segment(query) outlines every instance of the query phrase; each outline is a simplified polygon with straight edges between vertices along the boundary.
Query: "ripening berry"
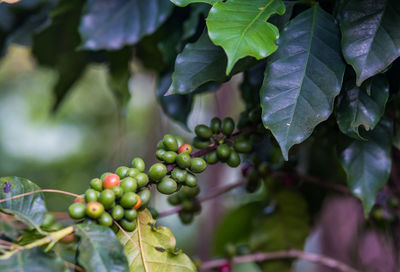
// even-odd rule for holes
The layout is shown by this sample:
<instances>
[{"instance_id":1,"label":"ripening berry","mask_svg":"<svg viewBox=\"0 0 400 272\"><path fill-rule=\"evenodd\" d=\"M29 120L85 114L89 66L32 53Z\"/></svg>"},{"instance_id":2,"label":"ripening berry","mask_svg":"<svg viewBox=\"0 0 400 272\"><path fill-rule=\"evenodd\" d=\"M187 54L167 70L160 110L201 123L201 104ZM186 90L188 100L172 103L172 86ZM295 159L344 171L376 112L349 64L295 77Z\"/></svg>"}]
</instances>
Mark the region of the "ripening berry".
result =
<instances>
[{"instance_id":1,"label":"ripening berry","mask_svg":"<svg viewBox=\"0 0 400 272\"><path fill-rule=\"evenodd\" d=\"M58 241L64 244L68 244L73 242L74 240L74 233L71 233L67 235Z\"/></svg>"},{"instance_id":2,"label":"ripening berry","mask_svg":"<svg viewBox=\"0 0 400 272\"><path fill-rule=\"evenodd\" d=\"M81 196L76 197L73 202L74 203L80 203L84 204L85 202L85 196L83 195L79 195Z\"/></svg>"},{"instance_id":3,"label":"ripening berry","mask_svg":"<svg viewBox=\"0 0 400 272\"><path fill-rule=\"evenodd\" d=\"M114 174L110 174L106 176L103 182L103 188L106 189L111 189L116 186L119 186L120 184L120 177L118 175Z\"/></svg>"},{"instance_id":4,"label":"ripening berry","mask_svg":"<svg viewBox=\"0 0 400 272\"><path fill-rule=\"evenodd\" d=\"M192 149L191 145L187 144L184 144L180 146L178 150L178 154L185 153L186 153L190 154L192 151Z\"/></svg>"},{"instance_id":5,"label":"ripening berry","mask_svg":"<svg viewBox=\"0 0 400 272\"><path fill-rule=\"evenodd\" d=\"M138 199L136 204L134 205L133 209L136 210L140 208L142 204L142 202L140 197L138 194Z\"/></svg>"}]
</instances>

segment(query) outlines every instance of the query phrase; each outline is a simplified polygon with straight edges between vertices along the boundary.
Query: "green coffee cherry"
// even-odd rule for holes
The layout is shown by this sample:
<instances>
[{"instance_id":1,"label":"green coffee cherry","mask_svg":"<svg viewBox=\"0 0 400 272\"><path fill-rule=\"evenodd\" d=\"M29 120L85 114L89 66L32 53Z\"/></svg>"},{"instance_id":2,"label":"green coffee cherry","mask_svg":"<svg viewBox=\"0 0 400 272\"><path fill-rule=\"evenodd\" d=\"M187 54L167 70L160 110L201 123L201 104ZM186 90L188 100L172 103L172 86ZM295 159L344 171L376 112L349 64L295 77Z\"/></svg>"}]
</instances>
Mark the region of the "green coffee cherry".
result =
<instances>
[{"instance_id":1,"label":"green coffee cherry","mask_svg":"<svg viewBox=\"0 0 400 272\"><path fill-rule=\"evenodd\" d=\"M85 199L87 203L97 201L98 196L98 192L93 189L88 189L85 194Z\"/></svg>"},{"instance_id":2,"label":"green coffee cherry","mask_svg":"<svg viewBox=\"0 0 400 272\"><path fill-rule=\"evenodd\" d=\"M211 141L209 140L203 140L200 138L196 136L193 140L192 145L198 149L203 149L209 146L210 144L211 146Z\"/></svg>"},{"instance_id":3,"label":"green coffee cherry","mask_svg":"<svg viewBox=\"0 0 400 272\"><path fill-rule=\"evenodd\" d=\"M183 138L179 136L176 136L175 138L177 142L178 146L178 148L184 144Z\"/></svg>"},{"instance_id":4,"label":"green coffee cherry","mask_svg":"<svg viewBox=\"0 0 400 272\"><path fill-rule=\"evenodd\" d=\"M140 173L140 171L138 169L134 168L129 168L128 173L127 171L127 176L132 177L134 177Z\"/></svg>"},{"instance_id":5,"label":"green coffee cherry","mask_svg":"<svg viewBox=\"0 0 400 272\"><path fill-rule=\"evenodd\" d=\"M157 188L160 193L167 194L171 194L177 191L177 183L172 179L168 177L164 177L161 181L161 182L157 184Z\"/></svg>"},{"instance_id":6,"label":"green coffee cherry","mask_svg":"<svg viewBox=\"0 0 400 272\"><path fill-rule=\"evenodd\" d=\"M151 193L149 189L144 189L142 190L138 193L138 194L141 200L141 205L142 207L146 206L149 202L151 198Z\"/></svg>"},{"instance_id":7,"label":"green coffee cherry","mask_svg":"<svg viewBox=\"0 0 400 272\"><path fill-rule=\"evenodd\" d=\"M69 206L69 214L71 218L76 219L80 219L84 218L84 217L86 213L86 207L84 204L80 203L75 203Z\"/></svg>"},{"instance_id":8,"label":"green coffee cherry","mask_svg":"<svg viewBox=\"0 0 400 272\"><path fill-rule=\"evenodd\" d=\"M157 145L157 149L165 149L165 147L163 141L164 140L160 140Z\"/></svg>"},{"instance_id":9,"label":"green coffee cherry","mask_svg":"<svg viewBox=\"0 0 400 272\"><path fill-rule=\"evenodd\" d=\"M132 221L136 219L137 217L137 211L134 209L128 209L124 211L124 218L129 221Z\"/></svg>"},{"instance_id":10,"label":"green coffee cherry","mask_svg":"<svg viewBox=\"0 0 400 272\"><path fill-rule=\"evenodd\" d=\"M136 175L135 180L136 178L137 182L139 188L143 187L147 185L149 181L149 179L147 175L148 174L142 173L138 173L140 174Z\"/></svg>"},{"instance_id":11,"label":"green coffee cherry","mask_svg":"<svg viewBox=\"0 0 400 272\"><path fill-rule=\"evenodd\" d=\"M143 172L145 169L145 164L142 158L141 158L138 157L133 159L132 164L133 168L135 168L139 170L141 172Z\"/></svg>"},{"instance_id":12,"label":"green coffee cherry","mask_svg":"<svg viewBox=\"0 0 400 272\"><path fill-rule=\"evenodd\" d=\"M171 151L177 151L179 147L175 137L169 134L166 134L163 139L163 143L166 149L166 150Z\"/></svg>"},{"instance_id":13,"label":"green coffee cherry","mask_svg":"<svg viewBox=\"0 0 400 272\"><path fill-rule=\"evenodd\" d=\"M52 226L55 222L55 218L53 214L49 212L47 212L44 217L42 222L41 227L47 228L48 227Z\"/></svg>"},{"instance_id":14,"label":"green coffee cherry","mask_svg":"<svg viewBox=\"0 0 400 272\"><path fill-rule=\"evenodd\" d=\"M179 217L180 217L182 223L185 224L190 224L193 220L194 216L192 212L189 212L183 211L179 213Z\"/></svg>"},{"instance_id":15,"label":"green coffee cherry","mask_svg":"<svg viewBox=\"0 0 400 272\"><path fill-rule=\"evenodd\" d=\"M220 133L221 129L221 120L217 117L213 117L215 118L211 119L210 126L211 129L214 134L216 134Z\"/></svg>"},{"instance_id":16,"label":"green coffee cherry","mask_svg":"<svg viewBox=\"0 0 400 272\"><path fill-rule=\"evenodd\" d=\"M193 211L194 207L195 206L194 201L190 200L184 200L181 205L182 205L182 210L187 211Z\"/></svg>"},{"instance_id":17,"label":"green coffee cherry","mask_svg":"<svg viewBox=\"0 0 400 272\"><path fill-rule=\"evenodd\" d=\"M191 158L189 154L185 153L180 153L176 158L176 162L179 167L183 169L188 168L190 167L191 163Z\"/></svg>"},{"instance_id":18,"label":"green coffee cherry","mask_svg":"<svg viewBox=\"0 0 400 272\"><path fill-rule=\"evenodd\" d=\"M213 151L212 151L204 156L205 161L209 164L214 164L218 162L218 158L217 151L215 150Z\"/></svg>"},{"instance_id":19,"label":"green coffee cherry","mask_svg":"<svg viewBox=\"0 0 400 272\"><path fill-rule=\"evenodd\" d=\"M230 153L228 160L227 159L227 164L231 167L237 167L239 166L241 162L240 157L237 152L236 152L233 150L231 150Z\"/></svg>"},{"instance_id":20,"label":"green coffee cherry","mask_svg":"<svg viewBox=\"0 0 400 272\"><path fill-rule=\"evenodd\" d=\"M156 158L162 161L163 159L163 157L166 152L164 149L160 149L156 151Z\"/></svg>"},{"instance_id":21,"label":"green coffee cherry","mask_svg":"<svg viewBox=\"0 0 400 272\"><path fill-rule=\"evenodd\" d=\"M90 187L95 190L100 192L101 191L103 190L103 181L101 179L95 178L90 181Z\"/></svg>"},{"instance_id":22,"label":"green coffee cherry","mask_svg":"<svg viewBox=\"0 0 400 272\"><path fill-rule=\"evenodd\" d=\"M194 198L200 193L200 189L197 187L193 187L193 188L186 186L182 186L181 191L183 195L187 198Z\"/></svg>"},{"instance_id":23,"label":"green coffee cherry","mask_svg":"<svg viewBox=\"0 0 400 272\"><path fill-rule=\"evenodd\" d=\"M213 134L211 129L210 128L206 126L201 124L202 125L197 125L195 128L195 134L200 138L204 140L208 140L212 135Z\"/></svg>"},{"instance_id":24,"label":"green coffee cherry","mask_svg":"<svg viewBox=\"0 0 400 272\"><path fill-rule=\"evenodd\" d=\"M135 192L138 186L138 183L136 179L131 177L127 177L122 180L120 185L124 192Z\"/></svg>"},{"instance_id":25,"label":"green coffee cherry","mask_svg":"<svg viewBox=\"0 0 400 272\"><path fill-rule=\"evenodd\" d=\"M171 164L175 162L177 155L177 153L172 151L169 151L165 152L163 156L163 160L168 164Z\"/></svg>"},{"instance_id":26,"label":"green coffee cherry","mask_svg":"<svg viewBox=\"0 0 400 272\"><path fill-rule=\"evenodd\" d=\"M219 160L223 161L227 161L227 160L229 157L231 150L229 146L225 144L222 144L218 146L216 152L217 150L217 155L219 159Z\"/></svg>"},{"instance_id":27,"label":"green coffee cherry","mask_svg":"<svg viewBox=\"0 0 400 272\"><path fill-rule=\"evenodd\" d=\"M102 191L99 198L99 202L107 209L112 207L115 202L115 195L113 191L114 190L109 189L105 189L107 190Z\"/></svg>"},{"instance_id":28,"label":"green coffee cherry","mask_svg":"<svg viewBox=\"0 0 400 272\"><path fill-rule=\"evenodd\" d=\"M159 181L166 175L167 171L167 169L165 165L161 163L157 163L153 165L152 165L150 169L148 174L149 178L155 181ZM177 156L178 158L180 157L178 156Z\"/></svg>"},{"instance_id":29,"label":"green coffee cherry","mask_svg":"<svg viewBox=\"0 0 400 272\"><path fill-rule=\"evenodd\" d=\"M105 177L106 177L111 174L114 174L110 172L106 172L102 174L100 178L102 182L103 180L104 182Z\"/></svg>"},{"instance_id":30,"label":"green coffee cherry","mask_svg":"<svg viewBox=\"0 0 400 272\"><path fill-rule=\"evenodd\" d=\"M235 125L233 119L229 117L227 117L223 120L222 124L222 128L221 129L223 134L227 136L230 136L232 133L234 129Z\"/></svg>"},{"instance_id":31,"label":"green coffee cherry","mask_svg":"<svg viewBox=\"0 0 400 272\"><path fill-rule=\"evenodd\" d=\"M187 171L178 167L176 167L172 170L171 175L171 177L175 180L180 183L184 182L187 176Z\"/></svg>"},{"instance_id":32,"label":"green coffee cherry","mask_svg":"<svg viewBox=\"0 0 400 272\"><path fill-rule=\"evenodd\" d=\"M136 228L136 221L129 221L125 219L121 219L123 220L119 220L121 221L119 222L122 228L127 231L130 232L134 231Z\"/></svg>"},{"instance_id":33,"label":"green coffee cherry","mask_svg":"<svg viewBox=\"0 0 400 272\"><path fill-rule=\"evenodd\" d=\"M123 208L130 209L137 203L138 199L136 194L132 192L125 192L122 197L120 201L120 204Z\"/></svg>"},{"instance_id":34,"label":"green coffee cherry","mask_svg":"<svg viewBox=\"0 0 400 272\"><path fill-rule=\"evenodd\" d=\"M128 177L128 172L129 168L124 166L119 167L117 168L115 173L122 179L126 177L127 175Z\"/></svg>"},{"instance_id":35,"label":"green coffee cherry","mask_svg":"<svg viewBox=\"0 0 400 272\"><path fill-rule=\"evenodd\" d=\"M100 225L104 226L109 227L113 224L113 220L110 214L106 212L103 212L99 218L98 220L100 224Z\"/></svg>"},{"instance_id":36,"label":"green coffee cherry","mask_svg":"<svg viewBox=\"0 0 400 272\"><path fill-rule=\"evenodd\" d=\"M87 204L86 209L86 215L87 215L91 218L96 219L100 217L103 213L104 211L104 207L101 203L97 202L91 202Z\"/></svg>"},{"instance_id":37,"label":"green coffee cherry","mask_svg":"<svg viewBox=\"0 0 400 272\"><path fill-rule=\"evenodd\" d=\"M121 198L124 192L125 191L121 188L123 187L117 186L113 187L112 189L115 195L115 198L119 199L120 198Z\"/></svg>"},{"instance_id":38,"label":"green coffee cherry","mask_svg":"<svg viewBox=\"0 0 400 272\"><path fill-rule=\"evenodd\" d=\"M118 205L117 205L113 207L112 212L112 216L115 220L119 220L123 218L124 216L124 210L122 206Z\"/></svg>"},{"instance_id":39,"label":"green coffee cherry","mask_svg":"<svg viewBox=\"0 0 400 272\"><path fill-rule=\"evenodd\" d=\"M240 153L249 153L252 149L252 143L250 141L242 139L238 139L238 140L234 142L233 146L235 150L236 151Z\"/></svg>"},{"instance_id":40,"label":"green coffee cherry","mask_svg":"<svg viewBox=\"0 0 400 272\"><path fill-rule=\"evenodd\" d=\"M187 174L185 181L185 184L190 187L194 187L197 186L197 178L195 176L191 174Z\"/></svg>"},{"instance_id":41,"label":"green coffee cherry","mask_svg":"<svg viewBox=\"0 0 400 272\"><path fill-rule=\"evenodd\" d=\"M190 170L195 173L200 173L204 171L206 169L207 165L203 158L193 158L192 157L191 162Z\"/></svg>"},{"instance_id":42,"label":"green coffee cherry","mask_svg":"<svg viewBox=\"0 0 400 272\"><path fill-rule=\"evenodd\" d=\"M179 198L178 194L176 194L169 196L167 199L167 200L171 205L175 206L180 204L181 202L180 198Z\"/></svg>"}]
</instances>

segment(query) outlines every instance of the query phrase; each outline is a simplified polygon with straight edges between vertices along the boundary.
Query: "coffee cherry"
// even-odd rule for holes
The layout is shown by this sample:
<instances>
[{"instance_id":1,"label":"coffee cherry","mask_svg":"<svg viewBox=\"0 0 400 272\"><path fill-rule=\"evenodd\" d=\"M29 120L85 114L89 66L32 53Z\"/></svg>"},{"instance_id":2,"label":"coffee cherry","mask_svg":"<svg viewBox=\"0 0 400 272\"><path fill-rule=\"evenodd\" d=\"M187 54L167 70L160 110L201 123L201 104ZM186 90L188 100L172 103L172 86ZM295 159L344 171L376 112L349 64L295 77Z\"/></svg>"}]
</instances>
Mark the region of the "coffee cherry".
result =
<instances>
[{"instance_id":1,"label":"coffee cherry","mask_svg":"<svg viewBox=\"0 0 400 272\"><path fill-rule=\"evenodd\" d=\"M83 195L79 195L81 196L76 197L73 202L74 203L80 203L85 204L85 196Z\"/></svg>"},{"instance_id":2,"label":"coffee cherry","mask_svg":"<svg viewBox=\"0 0 400 272\"><path fill-rule=\"evenodd\" d=\"M121 221L119 222L122 228L127 231L130 232L134 231L136 228L136 221L129 221L125 219L121 219L123 220L119 220Z\"/></svg>"},{"instance_id":3,"label":"coffee cherry","mask_svg":"<svg viewBox=\"0 0 400 272\"><path fill-rule=\"evenodd\" d=\"M166 134L163 139L163 143L166 149L166 150L171 151L177 151L179 147L175 137L169 134Z\"/></svg>"},{"instance_id":4,"label":"coffee cherry","mask_svg":"<svg viewBox=\"0 0 400 272\"><path fill-rule=\"evenodd\" d=\"M120 166L122 167L118 167L116 170L116 174L122 179L126 177L127 175L128 177L128 172L129 168L124 166Z\"/></svg>"},{"instance_id":5,"label":"coffee cherry","mask_svg":"<svg viewBox=\"0 0 400 272\"><path fill-rule=\"evenodd\" d=\"M240 157L237 152L236 152L233 150L231 150L229 157L227 161L227 164L231 167L237 167L239 166L241 162Z\"/></svg>"},{"instance_id":6,"label":"coffee cherry","mask_svg":"<svg viewBox=\"0 0 400 272\"><path fill-rule=\"evenodd\" d=\"M120 184L120 178L118 175L114 174L111 174L106 176L103 182L103 188L106 189L111 189L116 186L119 186Z\"/></svg>"},{"instance_id":7,"label":"coffee cherry","mask_svg":"<svg viewBox=\"0 0 400 272\"><path fill-rule=\"evenodd\" d=\"M136 175L135 179L137 180L138 188L143 187L147 185L149 181L149 179L147 175L148 174L142 173L138 173L140 174Z\"/></svg>"},{"instance_id":8,"label":"coffee cherry","mask_svg":"<svg viewBox=\"0 0 400 272\"><path fill-rule=\"evenodd\" d=\"M140 196L138 194L138 200L136 204L134 205L133 209L136 210L137 210L141 207L142 203Z\"/></svg>"},{"instance_id":9,"label":"coffee cherry","mask_svg":"<svg viewBox=\"0 0 400 272\"><path fill-rule=\"evenodd\" d=\"M207 165L203 158L192 158L191 163L190 170L194 173L200 173L204 171L206 169Z\"/></svg>"},{"instance_id":10,"label":"coffee cherry","mask_svg":"<svg viewBox=\"0 0 400 272\"><path fill-rule=\"evenodd\" d=\"M138 169L134 168L129 168L128 173L127 171L127 176L132 177L136 177L136 174L137 176L140 172Z\"/></svg>"},{"instance_id":11,"label":"coffee cherry","mask_svg":"<svg viewBox=\"0 0 400 272\"><path fill-rule=\"evenodd\" d=\"M163 161L164 159L165 163L170 164L174 163L176 159L177 155L177 153L172 151L169 151L165 152L163 156Z\"/></svg>"},{"instance_id":12,"label":"coffee cherry","mask_svg":"<svg viewBox=\"0 0 400 272\"><path fill-rule=\"evenodd\" d=\"M235 125L233 119L229 117L227 117L223 120L222 125L222 129L221 129L223 134L227 136L230 136L232 133L234 129Z\"/></svg>"},{"instance_id":13,"label":"coffee cherry","mask_svg":"<svg viewBox=\"0 0 400 272\"><path fill-rule=\"evenodd\" d=\"M142 159L138 157L139 158L134 158L132 162L132 166L137 169L141 172L143 172L145 169L145 164L143 160L144 159Z\"/></svg>"},{"instance_id":14,"label":"coffee cherry","mask_svg":"<svg viewBox=\"0 0 400 272\"><path fill-rule=\"evenodd\" d=\"M97 219L98 218L99 218L104 211L104 207L101 203L97 202L89 202L86 207L86 215L87 215L91 218Z\"/></svg>"},{"instance_id":15,"label":"coffee cherry","mask_svg":"<svg viewBox=\"0 0 400 272\"><path fill-rule=\"evenodd\" d=\"M44 217L42 222L41 227L47 228L48 227L49 227L55 223L55 218L53 214L48 212L47 212Z\"/></svg>"},{"instance_id":16,"label":"coffee cherry","mask_svg":"<svg viewBox=\"0 0 400 272\"><path fill-rule=\"evenodd\" d=\"M216 152L217 150L217 155L220 161L226 161L229 157L231 150L229 146L225 144L222 144L218 146Z\"/></svg>"},{"instance_id":17,"label":"coffee cherry","mask_svg":"<svg viewBox=\"0 0 400 272\"><path fill-rule=\"evenodd\" d=\"M182 210L185 211L190 211L192 212L194 208L194 201L190 200L184 200L181 205L182 206Z\"/></svg>"},{"instance_id":18,"label":"coffee cherry","mask_svg":"<svg viewBox=\"0 0 400 272\"><path fill-rule=\"evenodd\" d=\"M124 192L125 191L121 188L123 187L118 186L116 187L115 187L111 190L114 192L115 196L115 198L119 199L120 198L121 198Z\"/></svg>"},{"instance_id":19,"label":"coffee cherry","mask_svg":"<svg viewBox=\"0 0 400 272\"><path fill-rule=\"evenodd\" d=\"M124 210L122 206L118 205L117 205L113 207L112 212L112 216L115 220L119 220L123 218L124 216Z\"/></svg>"},{"instance_id":20,"label":"coffee cherry","mask_svg":"<svg viewBox=\"0 0 400 272\"><path fill-rule=\"evenodd\" d=\"M68 244L73 242L74 240L74 233L71 233L67 235L58 241L64 244Z\"/></svg>"},{"instance_id":21,"label":"coffee cherry","mask_svg":"<svg viewBox=\"0 0 400 272\"><path fill-rule=\"evenodd\" d=\"M195 128L195 134L200 138L204 140L208 140L212 135L213 134L211 129L208 127L204 125L197 125Z\"/></svg>"},{"instance_id":22,"label":"coffee cherry","mask_svg":"<svg viewBox=\"0 0 400 272\"><path fill-rule=\"evenodd\" d=\"M252 145L250 141L242 139L238 139L238 140L234 142L233 146L235 150L236 151L240 153L249 153L252 149Z\"/></svg>"},{"instance_id":23,"label":"coffee cherry","mask_svg":"<svg viewBox=\"0 0 400 272\"><path fill-rule=\"evenodd\" d=\"M211 129L214 134L216 134L220 133L221 129L221 120L217 117L213 117L215 118L211 119L210 126Z\"/></svg>"},{"instance_id":24,"label":"coffee cherry","mask_svg":"<svg viewBox=\"0 0 400 272\"><path fill-rule=\"evenodd\" d=\"M167 171L166 167L164 164L160 163L155 163L157 164L152 165L150 169L148 174L149 178L155 181L159 181L166 175ZM178 156L179 157L181 154Z\"/></svg>"},{"instance_id":25,"label":"coffee cherry","mask_svg":"<svg viewBox=\"0 0 400 272\"><path fill-rule=\"evenodd\" d=\"M186 153L190 154L192 152L192 148L191 145L187 144L184 144L180 146L178 150L178 154L182 153Z\"/></svg>"},{"instance_id":26,"label":"coffee cherry","mask_svg":"<svg viewBox=\"0 0 400 272\"><path fill-rule=\"evenodd\" d=\"M176 162L179 167L183 169L190 167L191 163L191 158L189 154L185 153L180 153L176 158Z\"/></svg>"},{"instance_id":27,"label":"coffee cherry","mask_svg":"<svg viewBox=\"0 0 400 272\"><path fill-rule=\"evenodd\" d=\"M106 212L103 212L99 218L98 220L100 224L100 225L104 226L109 227L113 224L113 220L110 214Z\"/></svg>"},{"instance_id":28,"label":"coffee cherry","mask_svg":"<svg viewBox=\"0 0 400 272\"><path fill-rule=\"evenodd\" d=\"M185 184L190 187L194 187L197 186L197 178L195 176L191 174L187 174L185 181Z\"/></svg>"},{"instance_id":29,"label":"coffee cherry","mask_svg":"<svg viewBox=\"0 0 400 272\"><path fill-rule=\"evenodd\" d=\"M115 195L113 191L114 190L107 189L102 192L101 193L99 198L99 202L107 209L112 207L115 202Z\"/></svg>"},{"instance_id":30,"label":"coffee cherry","mask_svg":"<svg viewBox=\"0 0 400 272\"><path fill-rule=\"evenodd\" d=\"M102 191L103 189L103 181L101 179L95 178L90 181L90 187L95 190L98 191Z\"/></svg>"},{"instance_id":31,"label":"coffee cherry","mask_svg":"<svg viewBox=\"0 0 400 272\"><path fill-rule=\"evenodd\" d=\"M137 181L136 179L131 177L126 177L128 178L124 178L121 182L121 188L122 188L124 192L135 192L138 186Z\"/></svg>"},{"instance_id":32,"label":"coffee cherry","mask_svg":"<svg viewBox=\"0 0 400 272\"><path fill-rule=\"evenodd\" d=\"M107 176L111 174L114 174L110 172L105 172L107 173L103 173L100 178L103 182L106 177Z\"/></svg>"},{"instance_id":33,"label":"coffee cherry","mask_svg":"<svg viewBox=\"0 0 400 272\"><path fill-rule=\"evenodd\" d=\"M183 138L179 136L175 136L176 142L177 140L178 147L182 146L184 143L183 139L181 139Z\"/></svg>"},{"instance_id":34,"label":"coffee cherry","mask_svg":"<svg viewBox=\"0 0 400 272\"><path fill-rule=\"evenodd\" d=\"M162 161L163 159L163 157L166 152L164 149L160 149L156 151L156 158Z\"/></svg>"},{"instance_id":35,"label":"coffee cherry","mask_svg":"<svg viewBox=\"0 0 400 272\"><path fill-rule=\"evenodd\" d=\"M141 200L141 206L144 207L149 203L151 197L151 193L149 189L144 189L138 193L139 196Z\"/></svg>"},{"instance_id":36,"label":"coffee cherry","mask_svg":"<svg viewBox=\"0 0 400 272\"><path fill-rule=\"evenodd\" d=\"M182 186L181 191L184 196L188 198L194 198L200 193L200 189L197 187L193 187L193 188L186 186Z\"/></svg>"},{"instance_id":37,"label":"coffee cherry","mask_svg":"<svg viewBox=\"0 0 400 272\"><path fill-rule=\"evenodd\" d=\"M137 211L134 209L128 209L124 211L124 218L129 221L132 221L136 219L137 217Z\"/></svg>"},{"instance_id":38,"label":"coffee cherry","mask_svg":"<svg viewBox=\"0 0 400 272\"><path fill-rule=\"evenodd\" d=\"M116 234L119 232L119 228L114 222L113 225L111 227L112 231Z\"/></svg>"},{"instance_id":39,"label":"coffee cherry","mask_svg":"<svg viewBox=\"0 0 400 272\"><path fill-rule=\"evenodd\" d=\"M202 139L198 137L194 137L193 142L193 146L199 149L203 149L209 146L210 144L211 146L211 141L209 140L202 140Z\"/></svg>"},{"instance_id":40,"label":"coffee cherry","mask_svg":"<svg viewBox=\"0 0 400 272\"><path fill-rule=\"evenodd\" d=\"M178 182L184 182L187 176L187 171L178 167L177 167L173 169L171 173L171 177Z\"/></svg>"},{"instance_id":41,"label":"coffee cherry","mask_svg":"<svg viewBox=\"0 0 400 272\"><path fill-rule=\"evenodd\" d=\"M124 193L120 201L120 204L123 208L130 209L134 206L135 206L138 200L138 198L136 194L132 192L128 192Z\"/></svg>"},{"instance_id":42,"label":"coffee cherry","mask_svg":"<svg viewBox=\"0 0 400 272\"><path fill-rule=\"evenodd\" d=\"M160 193L167 194L171 194L177 191L177 183L172 179L168 177L164 177L161 181L161 182L157 184L157 188Z\"/></svg>"},{"instance_id":43,"label":"coffee cherry","mask_svg":"<svg viewBox=\"0 0 400 272\"><path fill-rule=\"evenodd\" d=\"M181 220L182 223L185 224L190 224L193 220L194 216L192 212L182 211L180 213L179 211L179 216Z\"/></svg>"},{"instance_id":44,"label":"coffee cherry","mask_svg":"<svg viewBox=\"0 0 400 272\"><path fill-rule=\"evenodd\" d=\"M164 140L160 140L157 144L157 150L160 149L165 149L165 147L163 141Z\"/></svg>"},{"instance_id":45,"label":"coffee cherry","mask_svg":"<svg viewBox=\"0 0 400 272\"><path fill-rule=\"evenodd\" d=\"M175 206L180 204L181 202L180 198L179 198L178 194L176 194L169 196L167 199L167 200L171 205Z\"/></svg>"},{"instance_id":46,"label":"coffee cherry","mask_svg":"<svg viewBox=\"0 0 400 272\"><path fill-rule=\"evenodd\" d=\"M204 156L205 161L209 164L214 164L218 162L218 158L217 151L213 150L215 151L212 151Z\"/></svg>"},{"instance_id":47,"label":"coffee cherry","mask_svg":"<svg viewBox=\"0 0 400 272\"><path fill-rule=\"evenodd\" d=\"M85 194L85 199L87 203L97 201L98 196L98 192L92 189L88 189Z\"/></svg>"}]
</instances>

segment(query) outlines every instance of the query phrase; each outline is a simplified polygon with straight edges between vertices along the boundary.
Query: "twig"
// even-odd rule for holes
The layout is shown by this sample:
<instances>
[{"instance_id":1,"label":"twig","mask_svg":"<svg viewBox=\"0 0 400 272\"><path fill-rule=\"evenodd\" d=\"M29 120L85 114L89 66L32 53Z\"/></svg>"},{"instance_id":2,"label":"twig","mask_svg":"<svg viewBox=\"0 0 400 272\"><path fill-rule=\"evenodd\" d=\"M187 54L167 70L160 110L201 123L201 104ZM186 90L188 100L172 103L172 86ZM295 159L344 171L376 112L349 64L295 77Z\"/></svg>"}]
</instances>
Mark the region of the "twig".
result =
<instances>
[{"instance_id":1,"label":"twig","mask_svg":"<svg viewBox=\"0 0 400 272\"><path fill-rule=\"evenodd\" d=\"M1 198L0 203L8 201L14 199L24 197L29 195L43 192L52 193L57 193L71 196L75 197L79 197L79 195L77 194L72 193L60 190L50 189L40 189L42 190L37 190L21 194L13 196L8 198L2 199Z\"/></svg>"},{"instance_id":2,"label":"twig","mask_svg":"<svg viewBox=\"0 0 400 272\"><path fill-rule=\"evenodd\" d=\"M257 253L249 255L235 257L230 260L225 259L221 259L203 262L201 266L200 271L205 271L214 268L219 267L229 262L235 263L256 262L272 260L283 259L288 259L295 258L305 260L312 262L318 263L328 267L336 269L343 272L357 272L357 270L349 266L344 263L329 257L313 253L306 252L292 249L292 250L272 252L266 253Z\"/></svg>"},{"instance_id":3,"label":"twig","mask_svg":"<svg viewBox=\"0 0 400 272\"><path fill-rule=\"evenodd\" d=\"M64 260L64 264L68 267L70 267L79 272L86 272L86 270L79 266L69 262L65 261Z\"/></svg>"}]
</instances>

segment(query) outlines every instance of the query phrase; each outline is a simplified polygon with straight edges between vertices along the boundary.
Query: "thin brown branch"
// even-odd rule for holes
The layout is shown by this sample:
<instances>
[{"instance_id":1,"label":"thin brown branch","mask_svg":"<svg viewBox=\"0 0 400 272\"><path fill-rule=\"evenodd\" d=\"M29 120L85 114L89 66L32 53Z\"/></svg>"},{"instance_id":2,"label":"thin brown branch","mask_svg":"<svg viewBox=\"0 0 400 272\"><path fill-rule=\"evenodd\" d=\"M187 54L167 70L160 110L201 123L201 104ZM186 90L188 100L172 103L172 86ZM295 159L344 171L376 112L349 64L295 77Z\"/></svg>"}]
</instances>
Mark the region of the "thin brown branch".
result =
<instances>
[{"instance_id":1,"label":"thin brown branch","mask_svg":"<svg viewBox=\"0 0 400 272\"><path fill-rule=\"evenodd\" d=\"M75 270L79 272L86 272L86 270L79 266L69 262L65 261L64 260L64 264L68 267L75 269L74 270L75 272Z\"/></svg>"},{"instance_id":2,"label":"thin brown branch","mask_svg":"<svg viewBox=\"0 0 400 272\"><path fill-rule=\"evenodd\" d=\"M73 193L60 190L52 189L40 189L42 190L37 190L21 194L13 196L8 198L2 199L1 198L0 203L5 202L10 200L19 198L34 194L43 192L52 193L57 193L71 196L75 197L79 197L79 195Z\"/></svg>"},{"instance_id":3,"label":"thin brown branch","mask_svg":"<svg viewBox=\"0 0 400 272\"><path fill-rule=\"evenodd\" d=\"M344 263L329 257L323 255L296 250L292 249L293 250L282 251L263 253L257 253L249 255L235 257L230 260L225 259L221 259L203 262L201 266L200 271L205 271L209 270L213 268L220 267L228 262L237 263L256 262L272 260L283 259L300 259L321 264L330 268L336 269L342 272L357 272L357 270L349 266Z\"/></svg>"}]
</instances>

